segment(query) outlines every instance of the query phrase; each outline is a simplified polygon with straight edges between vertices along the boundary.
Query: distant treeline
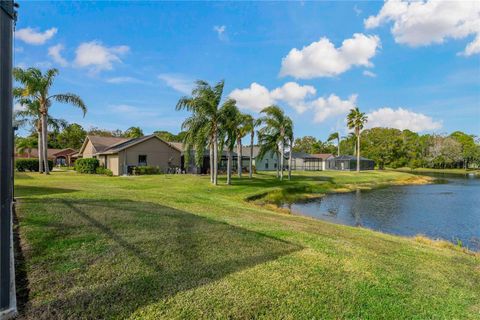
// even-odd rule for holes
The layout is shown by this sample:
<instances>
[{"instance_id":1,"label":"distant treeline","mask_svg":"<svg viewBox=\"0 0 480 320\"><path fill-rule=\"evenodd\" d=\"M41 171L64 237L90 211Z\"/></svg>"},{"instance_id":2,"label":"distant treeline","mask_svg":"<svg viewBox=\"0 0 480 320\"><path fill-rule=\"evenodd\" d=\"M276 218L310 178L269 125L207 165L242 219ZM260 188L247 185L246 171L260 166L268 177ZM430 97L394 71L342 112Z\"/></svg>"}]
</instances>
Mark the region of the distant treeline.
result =
<instances>
[{"instance_id":1,"label":"distant treeline","mask_svg":"<svg viewBox=\"0 0 480 320\"><path fill-rule=\"evenodd\" d=\"M460 131L456 131L449 135L429 134L422 135L408 130L401 130L390 128L374 128L364 130L361 135L361 156L375 160L379 168L390 167L395 168L408 166L414 168L422 167L437 168L476 168L480 166L480 140L475 136ZM294 150L310 153L337 153L337 148L334 141L328 142L323 142L311 136L296 139ZM340 138L340 153L354 155L356 138L353 134Z\"/></svg>"}]
</instances>

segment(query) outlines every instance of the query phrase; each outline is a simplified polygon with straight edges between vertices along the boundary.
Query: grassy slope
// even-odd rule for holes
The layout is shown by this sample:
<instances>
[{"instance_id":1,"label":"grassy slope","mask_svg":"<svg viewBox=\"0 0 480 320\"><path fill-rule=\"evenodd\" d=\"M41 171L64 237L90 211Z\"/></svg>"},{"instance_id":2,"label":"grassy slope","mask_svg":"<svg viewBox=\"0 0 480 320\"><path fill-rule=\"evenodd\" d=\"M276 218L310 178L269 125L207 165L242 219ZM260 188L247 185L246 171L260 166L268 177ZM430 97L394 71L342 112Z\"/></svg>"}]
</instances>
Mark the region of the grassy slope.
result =
<instances>
[{"instance_id":1,"label":"grassy slope","mask_svg":"<svg viewBox=\"0 0 480 320\"><path fill-rule=\"evenodd\" d=\"M18 174L16 193L20 200L19 213L20 227L30 291L23 318L128 318L135 319L184 318L381 318L399 319L452 318L480 318L480 258L476 256L363 229L336 225L307 218L273 212L244 201L246 197L279 187L279 183L267 175L259 175L255 180L234 180L235 186L210 186L208 177L186 176L149 176L128 178L79 175L71 173L54 173L49 177L32 174ZM292 182L286 182L281 186L300 188L307 186L318 192L353 183L375 183L409 179L410 175L398 172L329 173L298 174Z\"/></svg>"},{"instance_id":2,"label":"grassy slope","mask_svg":"<svg viewBox=\"0 0 480 320\"><path fill-rule=\"evenodd\" d=\"M469 170L461 169L441 169L423 168L419 168L413 169L406 167L402 167L395 170L405 172L426 173L435 173L456 174L460 174L464 175L469 173L478 174L480 175L480 169L467 169Z\"/></svg>"}]
</instances>

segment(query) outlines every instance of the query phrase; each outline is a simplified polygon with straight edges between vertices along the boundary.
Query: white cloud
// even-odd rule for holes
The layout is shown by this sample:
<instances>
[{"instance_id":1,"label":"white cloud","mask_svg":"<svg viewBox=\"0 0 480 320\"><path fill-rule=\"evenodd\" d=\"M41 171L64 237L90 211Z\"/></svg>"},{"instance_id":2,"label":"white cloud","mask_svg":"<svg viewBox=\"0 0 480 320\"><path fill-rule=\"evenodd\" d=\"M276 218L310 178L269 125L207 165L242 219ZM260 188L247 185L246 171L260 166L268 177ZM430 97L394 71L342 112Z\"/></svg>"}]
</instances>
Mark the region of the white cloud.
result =
<instances>
[{"instance_id":1,"label":"white cloud","mask_svg":"<svg viewBox=\"0 0 480 320\"><path fill-rule=\"evenodd\" d=\"M364 70L363 72L363 76L364 75L368 77L376 77L377 75L375 73L368 70Z\"/></svg>"},{"instance_id":2,"label":"white cloud","mask_svg":"<svg viewBox=\"0 0 480 320\"><path fill-rule=\"evenodd\" d=\"M295 82L289 82L280 87L275 89L271 91L271 98L278 101L283 101L292 107L299 113L303 113L308 107L305 102L305 100L308 96L312 96L316 94L316 89L312 86L307 85L303 86L300 85Z\"/></svg>"},{"instance_id":3,"label":"white cloud","mask_svg":"<svg viewBox=\"0 0 480 320\"><path fill-rule=\"evenodd\" d=\"M66 59L61 55L61 51L65 48L64 47L62 44L58 44L56 45L48 48L48 56L49 56L57 63L61 66L64 67L68 65L68 63Z\"/></svg>"},{"instance_id":4,"label":"white cloud","mask_svg":"<svg viewBox=\"0 0 480 320\"><path fill-rule=\"evenodd\" d=\"M215 25L213 28L214 31L216 32L219 39L219 40L224 41L229 41L228 36L226 30L227 32L227 27L224 25L220 25L222 26Z\"/></svg>"},{"instance_id":5,"label":"white cloud","mask_svg":"<svg viewBox=\"0 0 480 320\"><path fill-rule=\"evenodd\" d=\"M353 8L353 9L357 16L359 16L362 12L363 11L359 8L358 7L356 4Z\"/></svg>"},{"instance_id":6,"label":"white cloud","mask_svg":"<svg viewBox=\"0 0 480 320\"><path fill-rule=\"evenodd\" d=\"M97 41L93 41L89 42L81 43L76 50L75 65L81 67L89 67L91 72L98 72L104 70L113 70L113 64L121 62L120 56L124 55L129 51L129 47L124 45L111 47L106 47L101 43Z\"/></svg>"},{"instance_id":7,"label":"white cloud","mask_svg":"<svg viewBox=\"0 0 480 320\"><path fill-rule=\"evenodd\" d=\"M348 70L353 66L361 66L370 67L374 65L369 60L374 57L381 44L378 36L372 35L366 35L359 33L355 33L352 38L344 40L341 47L337 48L334 45L328 38L324 37L299 50L295 48L290 51L287 56L282 59L282 65L280 73L281 76L292 76L296 78L308 79L318 77L330 77L338 75Z\"/></svg>"},{"instance_id":8,"label":"white cloud","mask_svg":"<svg viewBox=\"0 0 480 320\"><path fill-rule=\"evenodd\" d=\"M313 109L314 113L314 122L319 123L324 121L328 118L342 115L346 115L350 110L356 106L357 95L355 94L350 96L347 100L343 100L335 94L331 94L327 98L321 97L315 100L310 103Z\"/></svg>"},{"instance_id":9,"label":"white cloud","mask_svg":"<svg viewBox=\"0 0 480 320\"><path fill-rule=\"evenodd\" d=\"M125 76L121 76L119 77L114 77L106 79L106 82L109 83L115 84L132 83L144 83L144 81L133 77Z\"/></svg>"},{"instance_id":10,"label":"white cloud","mask_svg":"<svg viewBox=\"0 0 480 320\"><path fill-rule=\"evenodd\" d=\"M185 77L185 76L177 74L171 74L166 73L158 75L158 78L166 83L166 85L181 93L185 94L189 94L191 93L194 86L194 81Z\"/></svg>"},{"instance_id":11,"label":"white cloud","mask_svg":"<svg viewBox=\"0 0 480 320\"><path fill-rule=\"evenodd\" d=\"M385 22L392 21L393 25L391 31L397 43L406 44L413 47L420 46L429 45L433 43L443 43L447 38L459 39L464 38L470 35L477 35L476 39L468 45L464 53L466 55L480 53L480 42L479 38L480 32L480 4L476 1L433 1L435 0L421 1L387 0L378 14L370 17L364 21L366 28L375 28Z\"/></svg>"},{"instance_id":12,"label":"white cloud","mask_svg":"<svg viewBox=\"0 0 480 320\"><path fill-rule=\"evenodd\" d=\"M38 31L37 29L29 28L22 28L24 29L19 29L15 31L15 37L20 40L24 41L26 43L33 45L41 45L54 36L57 32L57 28L53 28L46 30L43 32Z\"/></svg>"},{"instance_id":13,"label":"white cloud","mask_svg":"<svg viewBox=\"0 0 480 320\"><path fill-rule=\"evenodd\" d=\"M368 114L368 121L366 126L369 128L378 127L385 127L396 128L402 130L408 129L416 132L439 129L442 127L442 123L438 121L434 121L432 118L420 113L417 113L401 108L395 110L391 108L385 107L386 108L381 108Z\"/></svg>"},{"instance_id":14,"label":"white cloud","mask_svg":"<svg viewBox=\"0 0 480 320\"><path fill-rule=\"evenodd\" d=\"M229 96L237 101L237 104L240 108L256 112L260 112L264 108L274 103L274 99L272 98L269 90L265 87L255 82L250 85L250 88L242 89L236 89L231 92Z\"/></svg>"}]
</instances>

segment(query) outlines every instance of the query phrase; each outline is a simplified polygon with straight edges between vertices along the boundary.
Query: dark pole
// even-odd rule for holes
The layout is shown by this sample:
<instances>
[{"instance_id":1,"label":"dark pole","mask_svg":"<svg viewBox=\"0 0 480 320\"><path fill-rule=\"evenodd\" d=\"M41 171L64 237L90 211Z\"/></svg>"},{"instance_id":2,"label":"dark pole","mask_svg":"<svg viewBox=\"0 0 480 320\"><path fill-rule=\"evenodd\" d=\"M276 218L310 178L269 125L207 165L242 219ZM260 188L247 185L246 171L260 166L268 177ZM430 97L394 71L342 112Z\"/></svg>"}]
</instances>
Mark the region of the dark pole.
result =
<instances>
[{"instance_id":1,"label":"dark pole","mask_svg":"<svg viewBox=\"0 0 480 320\"><path fill-rule=\"evenodd\" d=\"M12 56L13 24L15 16L14 4L12 0L1 0L0 3L0 311L6 312L10 309L15 309L14 299L14 280L12 276L13 265L12 256L12 206L13 202L12 193L12 171L13 167L12 160L13 146L12 109L13 105L12 84Z\"/></svg>"}]
</instances>

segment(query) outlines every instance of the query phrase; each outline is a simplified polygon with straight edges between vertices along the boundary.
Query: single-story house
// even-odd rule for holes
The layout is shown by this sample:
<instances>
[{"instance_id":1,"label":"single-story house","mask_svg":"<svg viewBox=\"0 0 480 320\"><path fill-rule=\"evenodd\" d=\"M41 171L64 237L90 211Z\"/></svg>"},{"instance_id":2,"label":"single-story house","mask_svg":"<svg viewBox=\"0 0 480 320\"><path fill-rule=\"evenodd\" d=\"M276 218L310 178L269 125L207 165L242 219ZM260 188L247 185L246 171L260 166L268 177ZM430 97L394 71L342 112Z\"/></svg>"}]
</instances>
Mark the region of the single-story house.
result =
<instances>
[{"instance_id":1,"label":"single-story house","mask_svg":"<svg viewBox=\"0 0 480 320\"><path fill-rule=\"evenodd\" d=\"M150 135L138 138L128 138L110 137L90 136L89 134L86 138L78 154L83 158L97 158L102 166L111 170L114 175L125 175L131 172L134 167L141 166L151 166L158 167L165 172L171 168L180 168L181 164L181 151L175 146L161 139L155 135Z\"/></svg>"},{"instance_id":2,"label":"single-story house","mask_svg":"<svg viewBox=\"0 0 480 320\"><path fill-rule=\"evenodd\" d=\"M327 170L355 171L357 166L357 160L356 156L344 155L340 155L342 156L332 157L327 159ZM360 157L360 170L374 170L375 164L373 160L362 157Z\"/></svg>"},{"instance_id":3,"label":"single-story house","mask_svg":"<svg viewBox=\"0 0 480 320\"><path fill-rule=\"evenodd\" d=\"M268 152L263 158L259 158L258 155L260 151L260 146L253 146L253 162L252 160L254 166L257 171L276 171L280 164L280 160L274 152ZM249 167L249 162L251 146L243 146L242 149L242 167L247 168ZM285 158L284 163L285 167L288 163L288 158Z\"/></svg>"},{"instance_id":4,"label":"single-story house","mask_svg":"<svg viewBox=\"0 0 480 320\"><path fill-rule=\"evenodd\" d=\"M78 158L78 151L74 149L70 148L66 148L59 151L53 154L54 158L54 165L59 166L72 166L77 158Z\"/></svg>"}]
</instances>

